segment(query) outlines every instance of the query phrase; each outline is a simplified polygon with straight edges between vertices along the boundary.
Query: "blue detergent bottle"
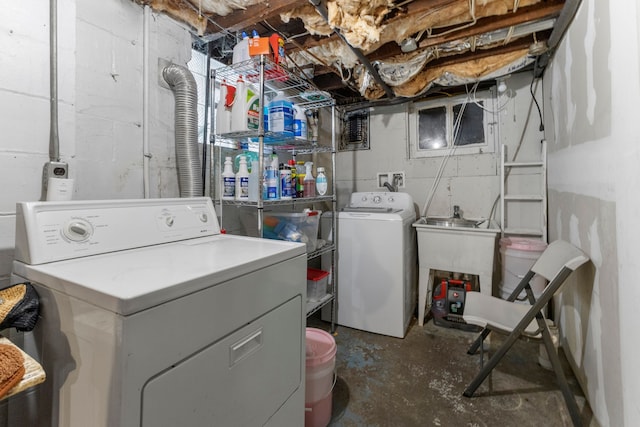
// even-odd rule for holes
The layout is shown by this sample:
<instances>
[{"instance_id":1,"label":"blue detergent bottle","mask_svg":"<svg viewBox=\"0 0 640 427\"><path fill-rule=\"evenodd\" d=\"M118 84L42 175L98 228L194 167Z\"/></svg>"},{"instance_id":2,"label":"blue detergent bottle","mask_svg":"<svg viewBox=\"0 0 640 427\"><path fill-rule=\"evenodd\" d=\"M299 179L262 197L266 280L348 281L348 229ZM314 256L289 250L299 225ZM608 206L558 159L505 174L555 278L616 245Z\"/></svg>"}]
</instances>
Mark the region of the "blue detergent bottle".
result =
<instances>
[{"instance_id":1,"label":"blue detergent bottle","mask_svg":"<svg viewBox=\"0 0 640 427\"><path fill-rule=\"evenodd\" d=\"M269 104L268 119L268 128L270 132L274 132L281 133L284 137L288 137L290 138L294 136L294 115L293 104L288 100L283 92L279 91L276 97L274 97Z\"/></svg>"}]
</instances>

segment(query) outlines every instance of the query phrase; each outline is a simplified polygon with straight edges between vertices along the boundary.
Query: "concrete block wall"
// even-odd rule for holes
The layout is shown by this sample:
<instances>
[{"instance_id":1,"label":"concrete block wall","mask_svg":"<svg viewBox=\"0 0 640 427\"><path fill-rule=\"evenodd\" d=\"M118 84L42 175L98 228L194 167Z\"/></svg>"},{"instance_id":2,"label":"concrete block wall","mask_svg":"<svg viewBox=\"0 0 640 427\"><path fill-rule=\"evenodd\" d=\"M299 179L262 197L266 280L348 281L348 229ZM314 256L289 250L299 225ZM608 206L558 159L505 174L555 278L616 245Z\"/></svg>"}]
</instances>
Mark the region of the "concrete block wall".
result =
<instances>
[{"instance_id":1,"label":"concrete block wall","mask_svg":"<svg viewBox=\"0 0 640 427\"><path fill-rule=\"evenodd\" d=\"M61 161L69 163L69 176L75 179L75 199L101 199L142 198L144 194L143 159L143 49L149 49L150 107L150 174L149 179L150 197L177 197L178 191L173 130L174 124L174 93L158 84L158 58L185 66L191 55L191 35L186 28L163 15L151 14L148 47L143 44L143 8L129 1L58 0L58 102L60 153ZM0 182L4 182L0 200L0 285L8 282L13 254L16 201L40 201L42 168L49 159L50 88L49 77L49 3L35 0L6 3L0 16L0 99Z\"/></svg>"},{"instance_id":2,"label":"concrete block wall","mask_svg":"<svg viewBox=\"0 0 640 427\"><path fill-rule=\"evenodd\" d=\"M500 145L505 143L511 156L518 151L517 161L531 161L540 159L540 143L544 134L539 130L540 119L531 96L529 86L533 76L529 73L513 74L507 81L509 90L498 99L492 108L496 111L490 131L490 137L495 138L495 151L490 153L451 156L444 166L444 171L427 212L427 216L451 216L454 205L460 205L466 218L492 218L500 222L498 199L500 192ZM337 180L339 207L348 203L350 193L357 191L387 191L378 187L377 172L405 171L405 188L400 190L412 195L418 216L422 211L428 196L432 190L434 179L443 157L410 158L408 144L414 143L410 126L411 105L406 103L402 105L372 108L370 112L370 150L342 151L337 154ZM523 210L517 214L526 223L531 212ZM540 103L541 97L541 85L535 85L535 92ZM540 185L534 178L530 185ZM519 171L529 174L533 171Z\"/></svg>"}]
</instances>

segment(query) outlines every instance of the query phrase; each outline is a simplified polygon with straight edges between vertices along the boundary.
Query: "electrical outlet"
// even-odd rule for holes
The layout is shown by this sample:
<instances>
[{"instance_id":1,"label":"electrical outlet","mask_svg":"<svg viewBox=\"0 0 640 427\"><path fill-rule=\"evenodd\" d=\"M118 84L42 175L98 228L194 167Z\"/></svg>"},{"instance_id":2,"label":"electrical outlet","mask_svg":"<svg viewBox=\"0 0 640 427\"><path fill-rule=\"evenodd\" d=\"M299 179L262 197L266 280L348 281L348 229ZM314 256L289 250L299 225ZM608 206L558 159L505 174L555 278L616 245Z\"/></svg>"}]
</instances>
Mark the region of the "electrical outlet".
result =
<instances>
[{"instance_id":1,"label":"electrical outlet","mask_svg":"<svg viewBox=\"0 0 640 427\"><path fill-rule=\"evenodd\" d=\"M46 196L48 187L48 182L49 178L68 178L68 164L66 163L54 161L46 162L43 168L42 183L42 189L43 199L41 200L46 200Z\"/></svg>"},{"instance_id":2,"label":"electrical outlet","mask_svg":"<svg viewBox=\"0 0 640 427\"><path fill-rule=\"evenodd\" d=\"M391 183L397 188L405 188L405 175L404 171L400 171L402 172L394 172L389 174L393 177L392 178Z\"/></svg>"},{"instance_id":3,"label":"electrical outlet","mask_svg":"<svg viewBox=\"0 0 640 427\"><path fill-rule=\"evenodd\" d=\"M385 187L385 183L386 183L390 182L389 177L389 173L377 173L377 179L378 187L381 188Z\"/></svg>"}]
</instances>

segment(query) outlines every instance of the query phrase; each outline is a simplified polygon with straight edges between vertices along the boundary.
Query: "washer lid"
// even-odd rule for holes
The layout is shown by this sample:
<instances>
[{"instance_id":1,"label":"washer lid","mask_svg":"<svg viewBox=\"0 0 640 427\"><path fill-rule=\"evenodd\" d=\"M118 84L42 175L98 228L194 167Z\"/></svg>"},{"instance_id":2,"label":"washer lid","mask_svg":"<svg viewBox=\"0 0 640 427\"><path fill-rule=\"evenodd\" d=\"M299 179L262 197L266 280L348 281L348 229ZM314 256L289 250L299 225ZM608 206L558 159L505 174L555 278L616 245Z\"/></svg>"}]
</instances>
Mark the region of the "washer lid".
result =
<instances>
[{"instance_id":1,"label":"washer lid","mask_svg":"<svg viewBox=\"0 0 640 427\"><path fill-rule=\"evenodd\" d=\"M305 254L305 244L248 237L225 235L218 235L189 240L38 265L30 265L14 260L14 273L21 277L119 314L128 315L269 266Z\"/></svg>"}]
</instances>

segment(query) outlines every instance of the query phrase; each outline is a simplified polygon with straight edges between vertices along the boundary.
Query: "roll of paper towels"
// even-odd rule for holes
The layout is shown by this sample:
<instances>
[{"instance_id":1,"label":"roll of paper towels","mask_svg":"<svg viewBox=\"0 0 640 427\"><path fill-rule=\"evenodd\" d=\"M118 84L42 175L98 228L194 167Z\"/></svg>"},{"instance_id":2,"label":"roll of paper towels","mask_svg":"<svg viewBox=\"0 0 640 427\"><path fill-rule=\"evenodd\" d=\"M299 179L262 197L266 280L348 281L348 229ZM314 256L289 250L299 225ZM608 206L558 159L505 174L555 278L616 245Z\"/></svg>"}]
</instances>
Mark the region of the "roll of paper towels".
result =
<instances>
[{"instance_id":1,"label":"roll of paper towels","mask_svg":"<svg viewBox=\"0 0 640 427\"><path fill-rule=\"evenodd\" d=\"M74 189L74 179L54 178L49 178L48 181L47 194L46 201L65 201L72 200L73 193Z\"/></svg>"}]
</instances>

